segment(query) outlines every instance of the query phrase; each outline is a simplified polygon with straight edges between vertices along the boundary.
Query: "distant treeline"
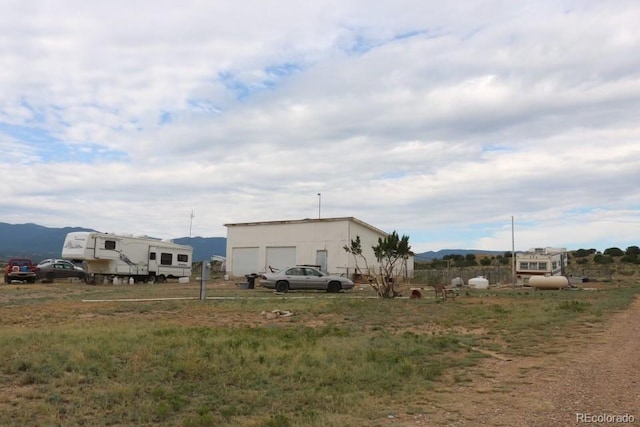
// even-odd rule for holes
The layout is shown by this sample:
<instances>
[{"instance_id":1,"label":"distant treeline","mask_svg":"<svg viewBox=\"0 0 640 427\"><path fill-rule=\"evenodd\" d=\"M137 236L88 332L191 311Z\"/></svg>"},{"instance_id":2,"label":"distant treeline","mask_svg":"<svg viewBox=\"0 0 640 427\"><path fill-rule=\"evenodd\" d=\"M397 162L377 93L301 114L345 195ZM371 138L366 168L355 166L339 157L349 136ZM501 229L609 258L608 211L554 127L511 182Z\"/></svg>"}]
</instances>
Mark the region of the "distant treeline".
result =
<instances>
[{"instance_id":1,"label":"distant treeline","mask_svg":"<svg viewBox=\"0 0 640 427\"><path fill-rule=\"evenodd\" d=\"M415 270L426 269L460 268L462 267L510 265L512 258L512 253L507 251L502 254L494 255L478 255L471 253L463 254L451 254L443 256L440 260L438 257L427 261L415 260ZM594 249L580 249L568 252L569 258L569 262L574 262L577 264L587 264L591 262L598 264L612 264L616 262L635 264L640 264L640 247L636 246L628 246L625 251L617 247L606 248L602 253Z\"/></svg>"}]
</instances>

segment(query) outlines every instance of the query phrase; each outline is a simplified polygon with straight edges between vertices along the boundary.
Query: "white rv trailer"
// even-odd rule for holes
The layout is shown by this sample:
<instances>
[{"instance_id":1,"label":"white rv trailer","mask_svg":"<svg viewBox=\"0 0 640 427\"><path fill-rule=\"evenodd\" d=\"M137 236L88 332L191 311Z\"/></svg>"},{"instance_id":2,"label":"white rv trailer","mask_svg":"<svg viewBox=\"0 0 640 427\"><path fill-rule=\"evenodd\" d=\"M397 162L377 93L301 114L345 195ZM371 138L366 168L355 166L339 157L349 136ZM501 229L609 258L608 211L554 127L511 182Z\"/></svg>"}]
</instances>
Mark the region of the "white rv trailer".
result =
<instances>
[{"instance_id":1,"label":"white rv trailer","mask_svg":"<svg viewBox=\"0 0 640 427\"><path fill-rule=\"evenodd\" d=\"M566 248L533 248L526 252L516 254L516 270L517 282L522 285L529 285L529 279L534 276L561 276L565 275L568 262L568 256Z\"/></svg>"},{"instance_id":2,"label":"white rv trailer","mask_svg":"<svg viewBox=\"0 0 640 427\"><path fill-rule=\"evenodd\" d=\"M168 278L191 277L193 247L148 237L138 237L97 232L72 232L67 234L62 251L62 257L66 259L81 260L86 261L86 269L94 283L101 283L105 280L111 280L115 277L147 282L164 282Z\"/></svg>"}]
</instances>

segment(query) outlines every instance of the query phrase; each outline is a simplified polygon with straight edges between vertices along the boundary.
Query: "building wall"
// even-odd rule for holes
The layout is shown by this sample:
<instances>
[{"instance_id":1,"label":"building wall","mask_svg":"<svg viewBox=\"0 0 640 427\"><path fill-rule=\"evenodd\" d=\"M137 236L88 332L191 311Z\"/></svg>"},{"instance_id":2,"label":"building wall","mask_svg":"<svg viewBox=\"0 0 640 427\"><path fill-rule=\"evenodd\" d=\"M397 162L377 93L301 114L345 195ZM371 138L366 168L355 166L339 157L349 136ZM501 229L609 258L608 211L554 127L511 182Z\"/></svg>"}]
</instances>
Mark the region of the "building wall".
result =
<instances>
[{"instance_id":1,"label":"building wall","mask_svg":"<svg viewBox=\"0 0 640 427\"><path fill-rule=\"evenodd\" d=\"M371 247L377 244L378 238L384 236L384 232L373 229L349 218L328 219L237 224L227 224L227 270L234 275L249 274L245 271L235 271L233 257L234 248L243 248L258 247L257 267L255 273L261 273L268 270L267 259L267 247L287 247L296 246L296 263L316 265L317 250L327 250L327 272L337 274L351 274L355 272L355 262L353 256L342 248L359 234L364 254L368 259L369 267L376 267L377 263ZM411 271L413 266L411 259ZM280 268L286 266L276 266Z\"/></svg>"}]
</instances>

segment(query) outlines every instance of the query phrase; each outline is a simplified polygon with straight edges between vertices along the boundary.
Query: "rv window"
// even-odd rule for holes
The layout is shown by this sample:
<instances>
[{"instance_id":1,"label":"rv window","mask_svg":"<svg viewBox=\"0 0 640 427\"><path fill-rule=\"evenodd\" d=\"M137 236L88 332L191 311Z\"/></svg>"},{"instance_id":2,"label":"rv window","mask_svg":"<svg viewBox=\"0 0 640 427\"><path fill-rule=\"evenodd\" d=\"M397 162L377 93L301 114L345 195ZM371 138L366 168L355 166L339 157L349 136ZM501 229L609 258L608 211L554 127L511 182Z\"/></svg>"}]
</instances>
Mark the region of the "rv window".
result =
<instances>
[{"instance_id":1,"label":"rv window","mask_svg":"<svg viewBox=\"0 0 640 427\"><path fill-rule=\"evenodd\" d=\"M160 264L163 265L172 265L172 259L173 257L171 253L161 253L161 259Z\"/></svg>"},{"instance_id":2,"label":"rv window","mask_svg":"<svg viewBox=\"0 0 640 427\"><path fill-rule=\"evenodd\" d=\"M150 260L156 260L156 253L154 252L150 252L149 257Z\"/></svg>"},{"instance_id":3,"label":"rv window","mask_svg":"<svg viewBox=\"0 0 640 427\"><path fill-rule=\"evenodd\" d=\"M105 243L104 248L108 250L115 250L116 248L116 242L113 240L105 240Z\"/></svg>"},{"instance_id":4,"label":"rv window","mask_svg":"<svg viewBox=\"0 0 640 427\"><path fill-rule=\"evenodd\" d=\"M177 257L178 262L188 262L188 255L184 254L178 254Z\"/></svg>"}]
</instances>

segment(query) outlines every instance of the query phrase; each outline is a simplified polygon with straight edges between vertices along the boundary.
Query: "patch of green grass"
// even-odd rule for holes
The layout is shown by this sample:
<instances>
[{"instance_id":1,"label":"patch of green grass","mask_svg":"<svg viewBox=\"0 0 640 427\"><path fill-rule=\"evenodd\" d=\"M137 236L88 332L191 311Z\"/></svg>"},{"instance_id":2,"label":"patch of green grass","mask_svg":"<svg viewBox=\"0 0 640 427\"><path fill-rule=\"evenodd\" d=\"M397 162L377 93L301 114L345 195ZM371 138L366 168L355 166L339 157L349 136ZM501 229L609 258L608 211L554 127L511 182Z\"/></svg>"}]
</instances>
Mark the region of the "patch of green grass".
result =
<instances>
[{"instance_id":1,"label":"patch of green grass","mask_svg":"<svg viewBox=\"0 0 640 427\"><path fill-rule=\"evenodd\" d=\"M399 394L416 392L439 377L444 370L459 363L449 355L458 353L463 360L466 354L458 345L458 337L451 335L434 337L409 333L392 335L384 331L370 336L355 334L349 329L333 325L317 328L302 327L280 328L245 328L221 329L130 323L126 328L122 325L93 327L89 330L79 327L58 327L45 332L31 331L25 336L17 332L0 334L0 355L6 363L3 373L8 383L39 386L46 390L18 409L31 412L33 421L52 422L60 410L73 420L99 413L113 424L156 423L175 423L186 418L189 425L201 425L212 420L232 421L257 414L280 414L264 420L264 425L284 425L293 420L318 418L318 425L323 425L321 413L354 413L359 417L368 417L357 405L369 399L387 399ZM18 408L7 408L0 416L0 424L14 423Z\"/></svg>"},{"instance_id":2,"label":"patch of green grass","mask_svg":"<svg viewBox=\"0 0 640 427\"><path fill-rule=\"evenodd\" d=\"M459 384L472 381L465 370L486 356L469 348L473 346L508 354L545 354L562 351L562 338L577 325L596 321L627 306L640 289L636 286L621 286L600 291L524 292L470 291L455 301L356 299L349 294L311 299L278 298L210 301L163 301L144 303L110 303L82 306L76 302L68 313L49 303L57 297L35 298L32 307L19 289L0 304L3 314L11 314L13 326L0 329L0 376L8 389L20 390L11 400L0 401L0 425L128 425L333 426L374 424L380 415L380 402L393 406L404 402L406 397L429 393L444 376ZM276 308L294 311L295 316L268 323L210 323L207 318L258 318L258 313ZM87 294L116 296L118 288L73 290L58 299L73 302ZM140 290L122 289L126 295L138 294ZM26 309L11 304L15 296ZM147 286L145 292L161 289L160 295L167 290Z\"/></svg>"}]
</instances>

